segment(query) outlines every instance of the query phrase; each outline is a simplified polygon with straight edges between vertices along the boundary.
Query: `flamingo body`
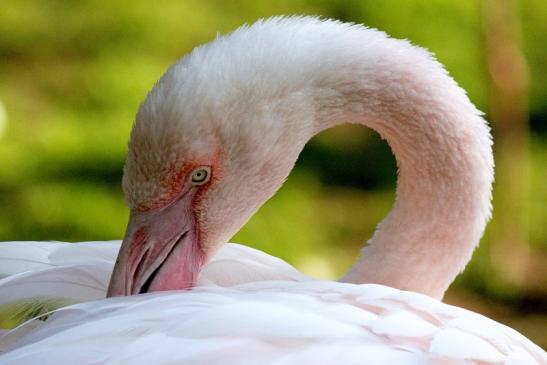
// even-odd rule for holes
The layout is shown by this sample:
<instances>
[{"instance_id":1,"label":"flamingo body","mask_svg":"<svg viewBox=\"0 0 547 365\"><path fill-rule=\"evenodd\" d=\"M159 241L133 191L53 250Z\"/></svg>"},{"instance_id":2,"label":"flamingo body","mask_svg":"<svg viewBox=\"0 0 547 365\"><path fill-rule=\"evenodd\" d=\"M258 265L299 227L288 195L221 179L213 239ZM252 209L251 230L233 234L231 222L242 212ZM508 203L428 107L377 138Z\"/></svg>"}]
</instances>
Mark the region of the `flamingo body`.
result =
<instances>
[{"instance_id":1,"label":"flamingo body","mask_svg":"<svg viewBox=\"0 0 547 365\"><path fill-rule=\"evenodd\" d=\"M177 291L107 299L103 300L120 241L103 243L93 242L74 244L32 242L0 243L0 263L11 264L10 275L0 281L0 307L11 302L29 303L59 299L64 303L78 303L58 310L44 322L36 319L0 337L0 349L8 352L0 356L0 364L143 364L208 364L220 362L231 364L294 364L303 363L326 364L340 363L349 364L546 364L547 357L543 351L517 332L478 314L443 303L424 295L373 284L360 285L314 280L303 275L287 263L257 250L234 244L226 245L204 269L198 286L190 292Z\"/></svg>"}]
</instances>

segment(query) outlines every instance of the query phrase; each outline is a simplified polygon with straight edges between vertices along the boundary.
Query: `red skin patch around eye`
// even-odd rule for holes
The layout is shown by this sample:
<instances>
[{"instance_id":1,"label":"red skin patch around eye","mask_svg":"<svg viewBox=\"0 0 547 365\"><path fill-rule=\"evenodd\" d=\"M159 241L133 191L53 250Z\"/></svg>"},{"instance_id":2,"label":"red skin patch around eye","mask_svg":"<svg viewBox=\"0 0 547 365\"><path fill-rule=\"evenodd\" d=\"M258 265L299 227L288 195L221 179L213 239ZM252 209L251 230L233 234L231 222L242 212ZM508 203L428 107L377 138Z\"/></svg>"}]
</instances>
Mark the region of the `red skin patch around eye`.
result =
<instances>
[{"instance_id":1,"label":"red skin patch around eye","mask_svg":"<svg viewBox=\"0 0 547 365\"><path fill-rule=\"evenodd\" d=\"M182 190L185 186L185 181L193 170L200 166L211 166L211 178L207 183L200 187L200 191L196 195L195 202L199 201L201 196L206 192L211 184L219 179L222 175L221 161L222 157L222 153L218 151L210 158L204 158L187 161L180 169L178 168L179 164L176 160L173 164L172 168L173 174L167 177L168 180L164 186L164 190L167 192L167 196L156 200L141 204L135 208L140 212L145 212L162 208L169 205L180 196ZM178 169L178 173L173 171Z\"/></svg>"}]
</instances>

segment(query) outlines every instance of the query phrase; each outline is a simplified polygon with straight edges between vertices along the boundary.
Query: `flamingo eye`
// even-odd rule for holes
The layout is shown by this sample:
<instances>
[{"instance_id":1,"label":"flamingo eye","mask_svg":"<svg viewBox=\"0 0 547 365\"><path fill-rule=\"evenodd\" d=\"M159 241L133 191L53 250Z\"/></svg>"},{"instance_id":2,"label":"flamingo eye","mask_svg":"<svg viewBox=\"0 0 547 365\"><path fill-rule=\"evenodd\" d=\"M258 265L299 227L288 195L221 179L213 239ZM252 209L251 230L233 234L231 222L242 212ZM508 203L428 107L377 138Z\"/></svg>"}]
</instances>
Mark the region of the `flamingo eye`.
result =
<instances>
[{"instance_id":1,"label":"flamingo eye","mask_svg":"<svg viewBox=\"0 0 547 365\"><path fill-rule=\"evenodd\" d=\"M192 172L191 179L191 183L196 186L202 185L206 183L209 179L210 175L210 168L208 167L198 167Z\"/></svg>"}]
</instances>

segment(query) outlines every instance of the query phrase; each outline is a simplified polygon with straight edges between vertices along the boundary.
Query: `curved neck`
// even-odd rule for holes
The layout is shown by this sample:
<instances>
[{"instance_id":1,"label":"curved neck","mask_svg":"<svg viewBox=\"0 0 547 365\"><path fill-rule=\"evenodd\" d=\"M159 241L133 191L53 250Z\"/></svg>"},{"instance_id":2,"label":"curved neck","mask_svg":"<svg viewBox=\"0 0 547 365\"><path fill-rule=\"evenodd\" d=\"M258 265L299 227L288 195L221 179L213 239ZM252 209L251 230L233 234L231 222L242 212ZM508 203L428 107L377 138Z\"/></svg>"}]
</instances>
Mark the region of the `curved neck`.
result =
<instances>
[{"instance_id":1,"label":"curved neck","mask_svg":"<svg viewBox=\"0 0 547 365\"><path fill-rule=\"evenodd\" d=\"M396 200L392 211L379 225L374 235L365 247L359 260L342 280L354 283L378 283L401 289L414 291L440 298L458 273L462 271L479 241L490 214L491 186L493 178L493 162L489 129L467 97L436 61L419 49L409 47L404 58L396 58L387 51L374 69L363 68L351 71L350 79L336 84L334 98L331 88L322 101L321 90L316 99L318 104L317 131L348 121L356 121L377 131L390 145L397 161L398 175Z\"/></svg>"},{"instance_id":2,"label":"curved neck","mask_svg":"<svg viewBox=\"0 0 547 365\"><path fill-rule=\"evenodd\" d=\"M177 81L177 75L187 75L185 81L164 90L177 90L177 97L192 95L188 100L199 100L194 108L179 110L180 115L191 109L189 120L209 121L215 132L221 131L221 139L231 142L225 145L224 156L230 156L222 186L230 186L225 190L211 191L202 203L208 229L207 242L203 241L204 247L217 247L233 235L265 200L272 196L285 180L305 143L317 132L344 122L357 122L373 129L388 141L395 155L399 170L396 201L393 209L380 225L359 260L343 280L356 283L378 283L423 293L439 298L468 261L481 236L490 214L491 185L493 178L493 162L489 129L463 91L429 53L404 41L389 38L384 33L360 26L332 21L297 17L293 18L276 18L245 27L198 50L178 65L180 70L165 78L165 83ZM199 72L204 59L213 73Z\"/></svg>"}]
</instances>

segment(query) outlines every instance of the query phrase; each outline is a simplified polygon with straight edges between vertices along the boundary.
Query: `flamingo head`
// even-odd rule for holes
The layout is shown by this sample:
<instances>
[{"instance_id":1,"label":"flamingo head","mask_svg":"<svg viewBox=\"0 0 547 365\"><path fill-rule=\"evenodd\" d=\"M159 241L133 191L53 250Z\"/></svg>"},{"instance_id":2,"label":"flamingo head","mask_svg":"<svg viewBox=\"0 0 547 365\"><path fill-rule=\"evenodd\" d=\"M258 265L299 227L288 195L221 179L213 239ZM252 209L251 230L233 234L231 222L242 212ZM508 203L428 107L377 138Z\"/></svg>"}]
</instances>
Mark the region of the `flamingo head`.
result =
<instances>
[{"instance_id":1,"label":"flamingo head","mask_svg":"<svg viewBox=\"0 0 547 365\"><path fill-rule=\"evenodd\" d=\"M216 250L220 248L281 185L289 173L305 141L305 128L288 133L287 124L299 117L299 126L305 116L287 112L287 108L294 110L293 106L280 103L275 91L260 89L243 65L226 70L226 64L233 65L226 57L220 60L209 53L222 52L214 44L209 47L202 47L171 67L155 86L139 109L131 135L123 180L124 193L130 209L130 217L124 240L111 279L108 296L128 295L147 292L190 288L196 280L200 270Z\"/></svg>"}]
</instances>

